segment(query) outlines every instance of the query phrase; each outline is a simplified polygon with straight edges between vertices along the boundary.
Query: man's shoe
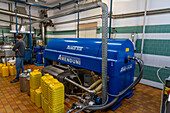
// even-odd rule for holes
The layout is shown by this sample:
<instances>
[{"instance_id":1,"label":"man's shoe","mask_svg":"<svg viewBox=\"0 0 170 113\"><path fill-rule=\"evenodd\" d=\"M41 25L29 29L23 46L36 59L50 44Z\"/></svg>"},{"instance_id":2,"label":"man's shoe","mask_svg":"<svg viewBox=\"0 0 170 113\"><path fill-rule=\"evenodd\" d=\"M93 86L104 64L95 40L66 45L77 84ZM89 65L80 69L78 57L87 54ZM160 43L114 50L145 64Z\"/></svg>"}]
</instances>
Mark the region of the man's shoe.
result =
<instances>
[{"instance_id":1,"label":"man's shoe","mask_svg":"<svg viewBox=\"0 0 170 113\"><path fill-rule=\"evenodd\" d=\"M10 81L10 83L14 83L19 81L19 79L15 78L14 80Z\"/></svg>"}]
</instances>

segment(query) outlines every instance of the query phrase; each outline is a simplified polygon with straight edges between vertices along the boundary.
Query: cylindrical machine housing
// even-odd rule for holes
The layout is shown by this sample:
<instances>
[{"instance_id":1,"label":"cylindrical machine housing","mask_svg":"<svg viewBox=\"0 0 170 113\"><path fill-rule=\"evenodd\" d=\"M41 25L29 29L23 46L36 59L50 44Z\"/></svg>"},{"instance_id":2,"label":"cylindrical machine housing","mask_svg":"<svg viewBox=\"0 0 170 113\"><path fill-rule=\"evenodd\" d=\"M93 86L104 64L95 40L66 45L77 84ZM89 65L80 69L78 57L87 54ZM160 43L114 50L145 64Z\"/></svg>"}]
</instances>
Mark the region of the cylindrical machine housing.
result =
<instances>
[{"instance_id":1,"label":"cylindrical machine housing","mask_svg":"<svg viewBox=\"0 0 170 113\"><path fill-rule=\"evenodd\" d=\"M49 60L59 62L68 64L91 70L98 72L101 72L101 61L100 63L102 56L102 39L86 39L82 38L80 39L72 38L68 38L66 39L53 39L48 42L44 55L44 58ZM108 52L107 50L108 56L108 61L118 61L123 60L123 61L127 60L128 56L134 57L134 49L133 45L131 41L127 39L127 40L108 39ZM45 65L48 65L48 62L46 62Z\"/></svg>"}]
</instances>

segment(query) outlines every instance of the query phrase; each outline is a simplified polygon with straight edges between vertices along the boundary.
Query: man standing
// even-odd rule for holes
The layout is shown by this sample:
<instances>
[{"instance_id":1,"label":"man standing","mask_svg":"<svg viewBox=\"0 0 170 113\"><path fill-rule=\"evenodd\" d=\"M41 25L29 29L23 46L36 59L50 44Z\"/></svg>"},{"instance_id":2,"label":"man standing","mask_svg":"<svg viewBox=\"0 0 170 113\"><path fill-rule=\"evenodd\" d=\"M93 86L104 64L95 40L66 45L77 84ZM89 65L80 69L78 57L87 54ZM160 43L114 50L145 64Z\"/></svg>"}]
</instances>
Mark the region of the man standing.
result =
<instances>
[{"instance_id":1,"label":"man standing","mask_svg":"<svg viewBox=\"0 0 170 113\"><path fill-rule=\"evenodd\" d=\"M19 34L16 36L17 42L13 48L13 51L15 51L16 59L16 66L17 74L15 79L10 82L11 83L18 82L19 81L20 67L22 68L22 73L24 70L24 63L23 65L25 54L25 43L22 39L22 35L20 34Z\"/></svg>"}]
</instances>

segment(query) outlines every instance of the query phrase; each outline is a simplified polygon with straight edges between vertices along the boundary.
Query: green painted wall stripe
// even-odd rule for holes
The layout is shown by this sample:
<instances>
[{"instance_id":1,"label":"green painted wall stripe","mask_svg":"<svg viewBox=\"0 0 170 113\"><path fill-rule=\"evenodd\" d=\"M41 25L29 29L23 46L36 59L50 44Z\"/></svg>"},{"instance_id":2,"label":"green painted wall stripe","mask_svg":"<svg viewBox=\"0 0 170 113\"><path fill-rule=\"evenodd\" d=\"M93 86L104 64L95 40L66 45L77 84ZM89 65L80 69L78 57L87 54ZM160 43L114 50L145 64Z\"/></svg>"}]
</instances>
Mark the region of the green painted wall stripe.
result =
<instances>
[{"instance_id":1,"label":"green painted wall stripe","mask_svg":"<svg viewBox=\"0 0 170 113\"><path fill-rule=\"evenodd\" d=\"M46 34L49 35L75 35L76 34L76 30L68 30L66 31L47 31ZM36 34L39 34L40 32L41 31L36 31Z\"/></svg>"},{"instance_id":2,"label":"green painted wall stripe","mask_svg":"<svg viewBox=\"0 0 170 113\"><path fill-rule=\"evenodd\" d=\"M170 40L162 40L150 39L146 39L144 40L144 44L143 53L145 54L160 55L166 56L170 56ZM141 51L141 44L142 40L140 39L138 39L136 43L136 53L140 53Z\"/></svg>"},{"instance_id":3,"label":"green painted wall stripe","mask_svg":"<svg viewBox=\"0 0 170 113\"><path fill-rule=\"evenodd\" d=\"M76 35L76 30L70 30L68 31L53 31L53 35Z\"/></svg>"},{"instance_id":4,"label":"green painted wall stripe","mask_svg":"<svg viewBox=\"0 0 170 113\"><path fill-rule=\"evenodd\" d=\"M159 68L158 67L146 66L145 64L143 74L143 79L152 80L150 81L160 82L157 76L157 71ZM166 69L162 69L159 74L161 79L164 81L166 77L167 79L169 76L170 70ZM139 70L138 66L136 64L135 72L135 76L138 76Z\"/></svg>"},{"instance_id":5,"label":"green painted wall stripe","mask_svg":"<svg viewBox=\"0 0 170 113\"><path fill-rule=\"evenodd\" d=\"M117 31L117 33L131 33L135 32L138 33L142 33L143 31L143 26L130 26L128 27L115 27L115 28Z\"/></svg>"},{"instance_id":6,"label":"green painted wall stripe","mask_svg":"<svg viewBox=\"0 0 170 113\"><path fill-rule=\"evenodd\" d=\"M3 33L10 33L10 29L0 29L0 33L2 33L3 30Z\"/></svg>"},{"instance_id":7,"label":"green painted wall stripe","mask_svg":"<svg viewBox=\"0 0 170 113\"><path fill-rule=\"evenodd\" d=\"M146 27L146 33L170 33L170 25L149 25L147 26Z\"/></svg>"},{"instance_id":8,"label":"green painted wall stripe","mask_svg":"<svg viewBox=\"0 0 170 113\"><path fill-rule=\"evenodd\" d=\"M170 33L170 25L146 25L146 29L145 33ZM143 26L129 26L125 27L115 27L115 28L117 31L117 33L134 33L132 32L142 33L143 31ZM76 35L76 30L67 30L65 31L47 31L47 35ZM10 33L10 30L8 29L4 29L0 29L0 33L2 33L2 30L3 30L4 33ZM103 33L102 32L102 27L98 28L97 29L97 34ZM37 29L36 34L38 34L41 32L38 30Z\"/></svg>"},{"instance_id":9,"label":"green painted wall stripe","mask_svg":"<svg viewBox=\"0 0 170 113\"><path fill-rule=\"evenodd\" d=\"M170 33L170 25L146 25L145 33ZM130 26L128 27L115 27L117 31L117 33L131 33L135 32L139 33L143 33L143 26Z\"/></svg>"},{"instance_id":10,"label":"green painted wall stripe","mask_svg":"<svg viewBox=\"0 0 170 113\"><path fill-rule=\"evenodd\" d=\"M170 33L170 25L146 25L145 33ZM125 27L115 27L115 28L117 31L117 33L133 33L134 32L139 33L143 33L143 26L129 26ZM103 33L102 32L102 28L98 28L97 30L97 34Z\"/></svg>"}]
</instances>

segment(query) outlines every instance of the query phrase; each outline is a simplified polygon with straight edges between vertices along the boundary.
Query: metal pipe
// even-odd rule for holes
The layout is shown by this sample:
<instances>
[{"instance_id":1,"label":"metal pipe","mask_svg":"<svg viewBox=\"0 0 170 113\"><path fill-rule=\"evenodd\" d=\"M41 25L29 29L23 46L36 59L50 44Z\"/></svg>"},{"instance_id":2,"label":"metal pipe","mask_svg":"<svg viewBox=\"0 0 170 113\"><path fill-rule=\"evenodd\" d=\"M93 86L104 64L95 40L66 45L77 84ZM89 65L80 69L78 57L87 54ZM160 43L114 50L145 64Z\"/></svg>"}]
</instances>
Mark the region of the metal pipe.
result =
<instances>
[{"instance_id":1,"label":"metal pipe","mask_svg":"<svg viewBox=\"0 0 170 113\"><path fill-rule=\"evenodd\" d=\"M105 103L107 96L106 91L107 93L107 49L108 51L107 47L108 37L107 39L108 35L108 10L107 5L102 3L103 2L98 2L98 4L102 9L102 103Z\"/></svg>"},{"instance_id":2,"label":"metal pipe","mask_svg":"<svg viewBox=\"0 0 170 113\"><path fill-rule=\"evenodd\" d=\"M41 34L43 42L43 45L47 44L45 42L45 28L44 23L41 23Z\"/></svg>"},{"instance_id":3,"label":"metal pipe","mask_svg":"<svg viewBox=\"0 0 170 113\"><path fill-rule=\"evenodd\" d=\"M144 14L144 12L136 12L134 13L120 14L116 15L112 15L112 19L129 18L132 17L136 17L143 16ZM146 15L151 15L162 14L169 13L170 12L170 8L165 8L167 9L153 10L147 11L147 14ZM94 15L96 16L92 16L79 19L79 21L85 21L94 19L98 19L101 18L101 15ZM77 19L73 20L71 20L62 22L54 23L54 25L67 24L68 23L77 22Z\"/></svg>"},{"instance_id":4,"label":"metal pipe","mask_svg":"<svg viewBox=\"0 0 170 113\"><path fill-rule=\"evenodd\" d=\"M110 17L109 30L109 40L111 37L111 32L112 28L111 24L112 16L112 0L109 1L111 1L110 6Z\"/></svg>"},{"instance_id":5,"label":"metal pipe","mask_svg":"<svg viewBox=\"0 0 170 113\"><path fill-rule=\"evenodd\" d=\"M139 58L142 58L143 52L144 42L145 36L145 32L146 20L147 10L146 12L147 8L147 0L145 0L145 9L143 23L143 32L142 37L141 50L141 57Z\"/></svg>"},{"instance_id":6,"label":"metal pipe","mask_svg":"<svg viewBox=\"0 0 170 113\"><path fill-rule=\"evenodd\" d=\"M0 14L11 15L12 16L16 16L15 12L8 11L3 9L0 9ZM19 14L17 12L17 16L23 18L29 19L29 15ZM37 17L31 17L32 20L41 20Z\"/></svg>"},{"instance_id":7,"label":"metal pipe","mask_svg":"<svg viewBox=\"0 0 170 113\"><path fill-rule=\"evenodd\" d=\"M10 1L16 2L20 3L30 5L39 7L49 9L57 9L55 8L60 9L62 8L60 7L67 6L76 2L78 0L71 0L62 4L57 5L52 7L50 7L43 5L32 3L31 2L27 2L19 0L7 0ZM79 0L81 1L83 0Z\"/></svg>"},{"instance_id":8,"label":"metal pipe","mask_svg":"<svg viewBox=\"0 0 170 113\"><path fill-rule=\"evenodd\" d=\"M15 22L12 22L5 20L0 19L0 21L7 22L7 23L16 24ZM20 25L19 22L18 25Z\"/></svg>"},{"instance_id":9,"label":"metal pipe","mask_svg":"<svg viewBox=\"0 0 170 113\"><path fill-rule=\"evenodd\" d=\"M8 3L8 10L11 11L11 5L12 4ZM10 28L11 26L11 16L9 16L10 24Z\"/></svg>"},{"instance_id":10,"label":"metal pipe","mask_svg":"<svg viewBox=\"0 0 170 113\"><path fill-rule=\"evenodd\" d=\"M65 77L64 80L67 80L65 81L69 82L74 85L84 90L84 91L88 91L86 92L93 94L96 92L92 90L89 90L89 89L85 87L80 85L81 84L78 84L75 82Z\"/></svg>"},{"instance_id":11,"label":"metal pipe","mask_svg":"<svg viewBox=\"0 0 170 113\"><path fill-rule=\"evenodd\" d=\"M50 9L50 7L46 6L33 3L29 2L27 2L19 0L9 0L7 1L11 1L20 3L34 6L45 8Z\"/></svg>"},{"instance_id":12,"label":"metal pipe","mask_svg":"<svg viewBox=\"0 0 170 113\"><path fill-rule=\"evenodd\" d=\"M17 3L15 1L15 11L16 23L16 37L18 34L18 30L17 17L17 10L16 6L17 8Z\"/></svg>"},{"instance_id":13,"label":"metal pipe","mask_svg":"<svg viewBox=\"0 0 170 113\"><path fill-rule=\"evenodd\" d=\"M79 16L80 18L79 14L79 10L78 13L78 19L77 32L77 38L79 38ZM78 1L78 9L79 7L79 0Z\"/></svg>"}]
</instances>

